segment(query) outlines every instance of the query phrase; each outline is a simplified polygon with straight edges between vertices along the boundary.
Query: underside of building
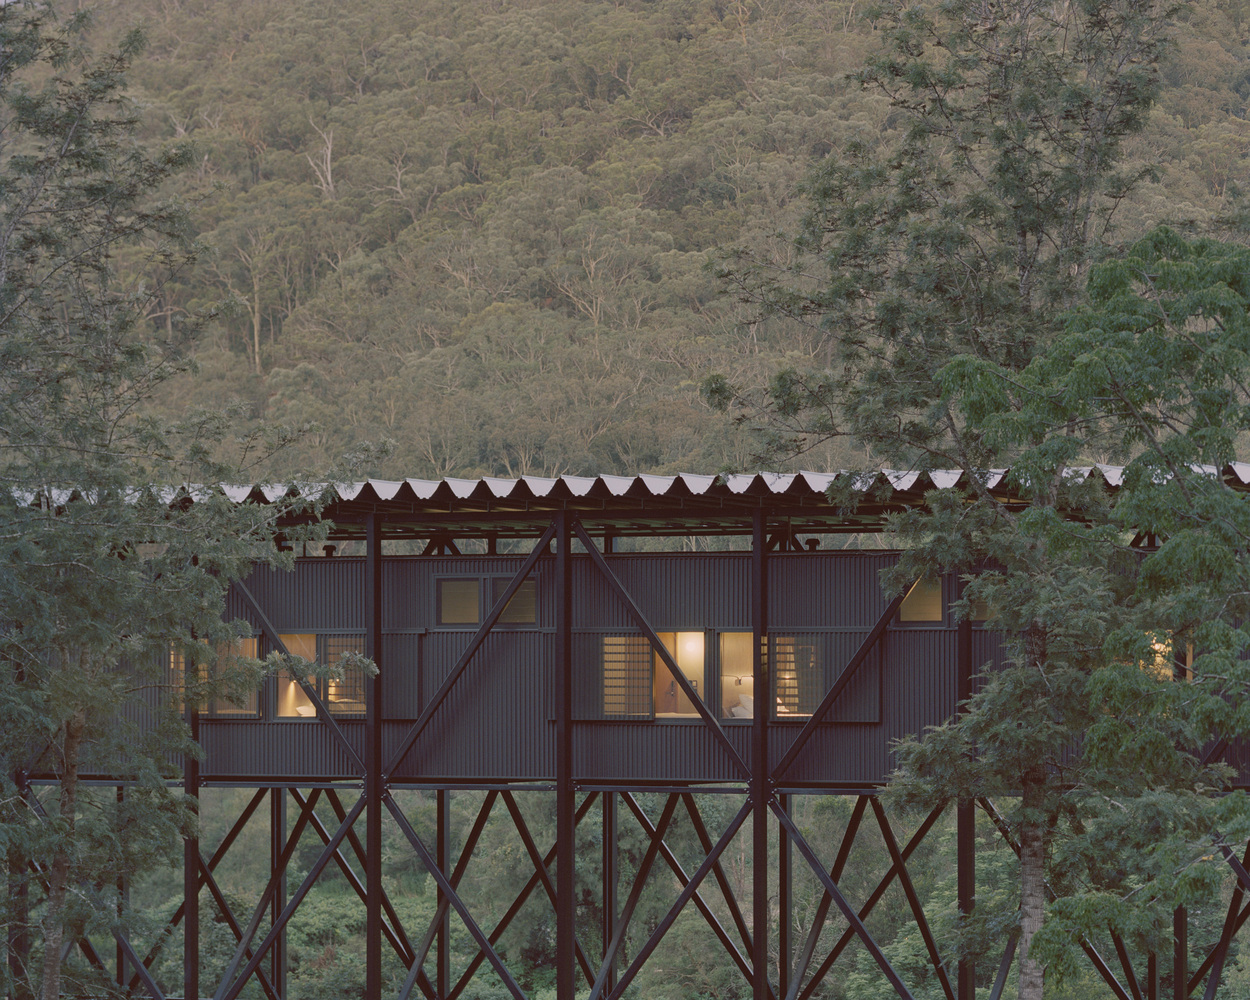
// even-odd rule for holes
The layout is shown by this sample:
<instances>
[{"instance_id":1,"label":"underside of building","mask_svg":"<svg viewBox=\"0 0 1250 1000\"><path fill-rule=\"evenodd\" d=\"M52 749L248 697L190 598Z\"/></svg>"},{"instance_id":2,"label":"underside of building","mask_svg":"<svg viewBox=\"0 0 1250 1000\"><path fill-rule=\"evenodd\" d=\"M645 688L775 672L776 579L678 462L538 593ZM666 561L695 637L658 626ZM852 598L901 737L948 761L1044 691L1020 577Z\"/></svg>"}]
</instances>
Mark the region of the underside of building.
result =
<instances>
[{"instance_id":1,"label":"underside of building","mask_svg":"<svg viewBox=\"0 0 1250 1000\"><path fill-rule=\"evenodd\" d=\"M522 906L540 899L554 914L557 997L622 997L683 912L698 912L720 957L755 1000L803 1000L816 994L853 945L901 998L915 987L892 964L865 924L885 892L900 890L946 1000L1001 996L1014 958L1015 938L1008 936L993 970L941 953L908 860L940 820L954 830L958 909L970 913L976 899L976 837L1012 837L994 801L953 802L903 829L876 797L892 771L891 744L952 718L981 675L1004 662L1001 635L952 610L962 585L953 577L917 581L906 593L887 595L879 578L898 556L870 545L887 517L957 477L887 473L851 485L860 500L850 513L830 504L828 475L375 482L337 486L322 516L334 523L327 542L299 557L292 573L260 567L230 590L228 616L251 625L247 653L290 652L324 664L358 650L379 668L321 677L272 676L248 700L210 704L190 717L204 759L185 764L185 791L244 786L255 792L219 844L186 843L182 928L186 996L233 1000L247 987L272 1000L287 996L284 929L324 871L337 868L357 891L367 927L367 996L471 997L474 972L491 968L511 996L526 996L497 944ZM1234 856L1236 884L1223 932L1201 968L1189 968L1186 915L1178 910L1174 955L1130 955L1117 938L1110 954L1085 941L1086 958L1112 997L1157 1000L1164 972L1176 997L1214 993L1233 938L1249 915L1250 876ZM527 880L500 920L484 923L459 891L485 822L507 814ZM233 912L213 878L239 831L265 805L270 816L271 875L246 912ZM426 926L404 927L383 885L381 837L392 824L438 888L438 909ZM883 841L891 862L869 895L850 899L840 886L857 836ZM836 841L812 838L795 819L796 802L841 796L851 807ZM200 910L209 907L230 927L236 951L221 968L206 969L199 942ZM655 870L671 873L671 905L643 938L632 927L644 883ZM139 996L164 997L142 955L118 934L116 978ZM808 869L821 886L816 919L800 931L791 918L794 869ZM482 795L477 823L454 845L446 821L448 796L469 790ZM420 832L403 806L410 789L437 799L437 828ZM625 872L617 861L618 830L627 822L647 840L641 862ZM447 945L453 918L474 938L477 956L464 968L451 968ZM679 860L666 838L677 818L697 831L702 860ZM555 813L554 837L540 844L526 823L526 803L540 800ZM727 874L727 849L746 842L749 857L777 861L750 865L749 892ZM294 846L311 829L324 845L308 870L290 878ZM595 843L593 886L578 890L578 841ZM601 924L591 940L577 914L583 893L592 892ZM1248 784L1240 743L1212 746ZM383 955L397 957L406 975L399 987L383 979ZM236 501L272 502L276 495L259 487L235 491ZM837 921L845 929L831 948L826 929ZM102 953L84 938L79 946L97 963Z\"/></svg>"}]
</instances>

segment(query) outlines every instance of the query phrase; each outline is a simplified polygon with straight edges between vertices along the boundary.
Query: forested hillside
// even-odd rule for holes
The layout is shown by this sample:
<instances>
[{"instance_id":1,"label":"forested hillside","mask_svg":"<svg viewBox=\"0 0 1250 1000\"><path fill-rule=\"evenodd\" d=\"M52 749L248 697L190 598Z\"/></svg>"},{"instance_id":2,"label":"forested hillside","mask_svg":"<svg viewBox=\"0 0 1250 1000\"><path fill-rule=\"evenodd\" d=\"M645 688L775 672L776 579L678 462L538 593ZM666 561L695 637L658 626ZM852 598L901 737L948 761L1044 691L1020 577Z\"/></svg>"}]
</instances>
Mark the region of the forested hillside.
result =
<instances>
[{"instance_id":1,"label":"forested hillside","mask_svg":"<svg viewBox=\"0 0 1250 1000\"><path fill-rule=\"evenodd\" d=\"M395 449L367 471L390 476L499 475L702 470L754 464L751 436L701 402L697 382L712 369L761 380L784 360L822 356L822 333L795 325L754 321L707 267L710 254L733 245L784 263L787 243L774 235L799 219L805 172L852 141L892 144L902 124L883 98L848 78L876 45L873 23L858 0L364 0L345 5L324 0L125 0L99 12L100 38L142 24L151 44L131 75L153 141L194 140L197 166L176 181L213 253L167 291L152 318L154 335L190 341L197 315L216 309L193 341L201 371L169 394L169 408L241 397L256 419L317 426L285 457L289 467L323 468L363 442L391 439ZM1163 96L1144 134L1132 140L1128 169L1157 169L1118 212L1117 240L1128 240L1159 220L1210 228L1233 208L1250 156L1247 2L1204 0L1181 18ZM802 457L806 466L840 463L848 456L833 451Z\"/></svg>"}]
</instances>

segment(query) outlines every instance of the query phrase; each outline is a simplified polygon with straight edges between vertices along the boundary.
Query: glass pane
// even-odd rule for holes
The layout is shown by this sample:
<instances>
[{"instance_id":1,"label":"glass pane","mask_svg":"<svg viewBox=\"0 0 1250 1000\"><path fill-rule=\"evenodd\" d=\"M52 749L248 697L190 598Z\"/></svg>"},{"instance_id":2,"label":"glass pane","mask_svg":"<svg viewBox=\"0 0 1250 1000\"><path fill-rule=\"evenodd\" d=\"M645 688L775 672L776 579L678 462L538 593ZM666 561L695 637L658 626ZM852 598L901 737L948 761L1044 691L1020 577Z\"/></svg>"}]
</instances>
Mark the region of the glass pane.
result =
<instances>
[{"instance_id":1,"label":"glass pane","mask_svg":"<svg viewBox=\"0 0 1250 1000\"><path fill-rule=\"evenodd\" d=\"M438 581L438 621L439 625L476 624L480 623L480 580L475 579L447 579Z\"/></svg>"},{"instance_id":2,"label":"glass pane","mask_svg":"<svg viewBox=\"0 0 1250 1000\"><path fill-rule=\"evenodd\" d=\"M663 632L657 634L683 674L690 683L698 697L703 698L705 687L705 662L704 633L700 631L685 632ZM654 655L654 673L655 679L653 693L656 717L672 717L697 716L697 710L659 655Z\"/></svg>"},{"instance_id":3,"label":"glass pane","mask_svg":"<svg viewBox=\"0 0 1250 1000\"><path fill-rule=\"evenodd\" d=\"M651 647L644 636L605 636L602 641L603 685L603 715L607 718L651 718L652 711Z\"/></svg>"},{"instance_id":4,"label":"glass pane","mask_svg":"<svg viewBox=\"0 0 1250 1000\"><path fill-rule=\"evenodd\" d=\"M722 717L727 718L748 719L754 716L754 702L752 642L753 633L747 632L721 633L719 638Z\"/></svg>"},{"instance_id":5,"label":"glass pane","mask_svg":"<svg viewBox=\"0 0 1250 1000\"><path fill-rule=\"evenodd\" d=\"M365 693L365 674L361 668L345 670L343 680L325 679L326 705L333 714L366 714ZM325 635L323 639L326 665L332 665L345 653L358 653L363 655L366 638L362 635Z\"/></svg>"},{"instance_id":6,"label":"glass pane","mask_svg":"<svg viewBox=\"0 0 1250 1000\"><path fill-rule=\"evenodd\" d=\"M217 716L230 716L253 717L259 715L259 690L252 689L235 700L220 698L214 699L209 706L210 714ZM258 657L259 641L257 637L247 637L237 642L232 652L228 650L219 655L243 657L253 659Z\"/></svg>"},{"instance_id":7,"label":"glass pane","mask_svg":"<svg viewBox=\"0 0 1250 1000\"><path fill-rule=\"evenodd\" d=\"M537 624L537 589L535 580L526 579L520 586L502 613L498 622L512 624ZM506 590L510 580L496 577L493 581L492 602L498 601Z\"/></svg>"},{"instance_id":8,"label":"glass pane","mask_svg":"<svg viewBox=\"0 0 1250 1000\"><path fill-rule=\"evenodd\" d=\"M316 713L315 708L300 686L287 672L283 671L276 677L278 692L277 717L314 717ZM279 636L289 653L313 662L317 661L316 634L283 634Z\"/></svg>"},{"instance_id":9,"label":"glass pane","mask_svg":"<svg viewBox=\"0 0 1250 1000\"><path fill-rule=\"evenodd\" d=\"M822 694L822 667L817 648L817 636L781 636L772 638L772 667L776 682L776 718L809 717L819 704Z\"/></svg>"},{"instance_id":10,"label":"glass pane","mask_svg":"<svg viewBox=\"0 0 1250 1000\"><path fill-rule=\"evenodd\" d=\"M926 578L915 583L904 599L900 608L900 620L906 622L941 622L943 617L942 608L942 588L940 579Z\"/></svg>"}]
</instances>

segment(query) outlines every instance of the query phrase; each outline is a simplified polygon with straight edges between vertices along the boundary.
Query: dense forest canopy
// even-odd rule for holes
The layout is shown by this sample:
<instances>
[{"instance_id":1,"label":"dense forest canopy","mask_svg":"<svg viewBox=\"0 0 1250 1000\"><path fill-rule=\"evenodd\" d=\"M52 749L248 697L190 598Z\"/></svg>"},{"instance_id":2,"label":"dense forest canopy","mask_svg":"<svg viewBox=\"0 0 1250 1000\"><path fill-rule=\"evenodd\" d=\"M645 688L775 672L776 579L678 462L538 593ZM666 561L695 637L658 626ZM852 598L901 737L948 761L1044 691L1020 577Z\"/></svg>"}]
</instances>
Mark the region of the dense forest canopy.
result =
<instances>
[{"instance_id":1,"label":"dense forest canopy","mask_svg":"<svg viewBox=\"0 0 1250 1000\"><path fill-rule=\"evenodd\" d=\"M389 476L502 475L697 470L752 466L758 449L750 431L704 405L697 384L711 370L762 382L774 367L828 357L827 332L754 316L706 267L711 254L734 245L782 265L804 207L802 182L814 165L856 141L879 147L896 142L903 123L884 98L849 77L878 46L877 25L855 0L530 0L470 3L363 0L346 8L325 0L128 0L98 10L100 41L137 23L151 42L131 77L152 141L189 137L196 142L196 165L174 182L215 253L166 291L151 317L154 336L187 339L205 310L217 310L193 344L201 369L166 396L169 408L239 396L256 419L316 427L286 458L292 466L323 467L365 442L394 441L393 450L367 471ZM1128 143L1126 168L1154 166L1158 172L1119 211L1116 239L1128 242L1159 221L1207 229L1232 212L1250 152L1247 4L1202 2L1181 15L1161 97L1145 132ZM841 466L854 457L830 447L796 460L807 467Z\"/></svg>"}]
</instances>

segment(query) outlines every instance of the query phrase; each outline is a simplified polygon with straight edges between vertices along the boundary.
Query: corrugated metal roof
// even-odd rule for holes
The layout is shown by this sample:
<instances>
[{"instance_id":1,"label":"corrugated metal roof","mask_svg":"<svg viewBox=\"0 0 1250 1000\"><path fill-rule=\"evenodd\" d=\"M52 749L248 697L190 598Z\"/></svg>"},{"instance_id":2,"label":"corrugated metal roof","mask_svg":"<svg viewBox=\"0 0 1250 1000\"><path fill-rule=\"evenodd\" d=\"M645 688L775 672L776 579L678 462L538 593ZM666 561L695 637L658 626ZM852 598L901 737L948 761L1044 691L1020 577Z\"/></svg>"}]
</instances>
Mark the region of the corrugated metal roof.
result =
<instances>
[{"instance_id":1,"label":"corrugated metal roof","mask_svg":"<svg viewBox=\"0 0 1250 1000\"><path fill-rule=\"evenodd\" d=\"M912 471L881 469L876 472L709 474L575 476L423 480L369 480L348 483L224 484L218 487L230 501L272 504L284 498L320 501L327 517L342 525L347 536L368 512L383 514L390 534L428 535L435 530L493 533L501 537L529 536L553 510L565 509L619 534L690 534L742 530L746 512L765 507L772 518L789 518L795 531L878 531L886 514L920 503L926 492L969 483L973 474L962 470ZM1099 480L1113 491L1122 484L1124 468L1098 464L1067 470L1072 478ZM1237 487L1250 486L1250 463L1233 463L1221 470L1211 466L1200 469ZM1009 468L976 472L985 486L1008 499L1014 492ZM180 498L203 499L212 488L195 486L181 489L158 488L155 494L168 503ZM848 487L861 498L853 510L833 507L827 493L833 486ZM59 504L82 491L57 490Z\"/></svg>"}]
</instances>

